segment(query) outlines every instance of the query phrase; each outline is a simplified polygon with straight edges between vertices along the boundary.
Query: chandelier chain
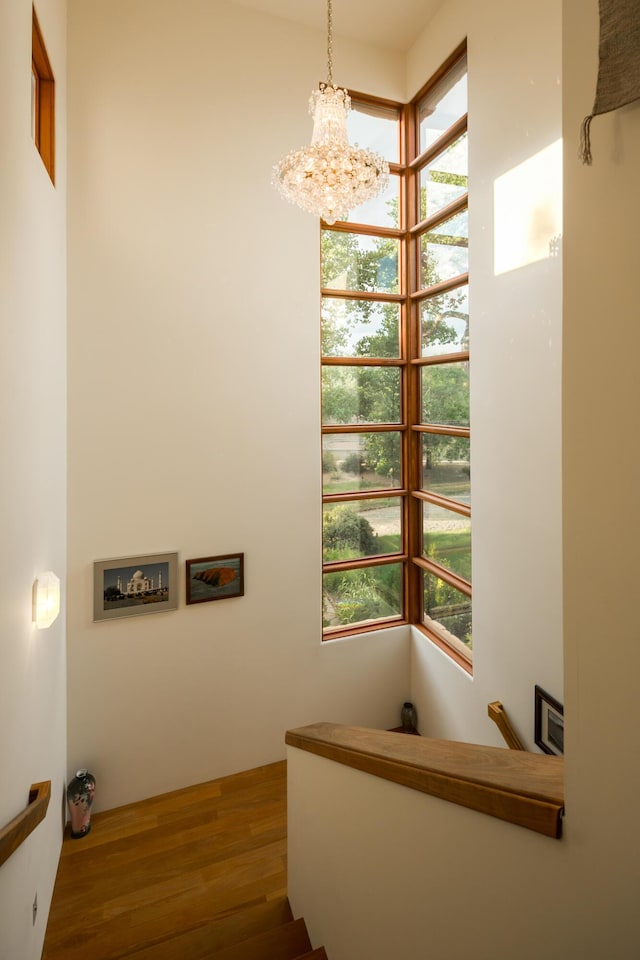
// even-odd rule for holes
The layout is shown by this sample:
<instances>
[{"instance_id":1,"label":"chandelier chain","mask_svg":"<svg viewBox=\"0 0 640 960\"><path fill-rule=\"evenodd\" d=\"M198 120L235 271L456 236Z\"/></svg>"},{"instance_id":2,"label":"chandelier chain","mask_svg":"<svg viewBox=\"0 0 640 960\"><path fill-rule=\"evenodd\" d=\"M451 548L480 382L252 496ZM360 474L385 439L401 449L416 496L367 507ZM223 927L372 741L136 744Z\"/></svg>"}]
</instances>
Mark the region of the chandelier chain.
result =
<instances>
[{"instance_id":1,"label":"chandelier chain","mask_svg":"<svg viewBox=\"0 0 640 960\"><path fill-rule=\"evenodd\" d=\"M327 58L328 62L327 67L327 74L328 72L327 82L329 86L333 85L332 75L333 63L332 27L332 0L328 0L327 9L328 29L327 52Z\"/></svg>"}]
</instances>

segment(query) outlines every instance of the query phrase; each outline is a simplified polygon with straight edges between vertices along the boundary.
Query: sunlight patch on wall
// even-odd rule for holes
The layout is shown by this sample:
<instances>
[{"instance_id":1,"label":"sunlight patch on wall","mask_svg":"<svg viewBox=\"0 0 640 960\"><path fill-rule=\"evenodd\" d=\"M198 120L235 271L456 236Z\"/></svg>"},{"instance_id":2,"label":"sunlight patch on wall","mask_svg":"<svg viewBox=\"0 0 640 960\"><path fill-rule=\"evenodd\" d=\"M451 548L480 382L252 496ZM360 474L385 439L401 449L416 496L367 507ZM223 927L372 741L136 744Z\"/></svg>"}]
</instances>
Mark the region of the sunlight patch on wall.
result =
<instances>
[{"instance_id":1,"label":"sunlight patch on wall","mask_svg":"<svg viewBox=\"0 0 640 960\"><path fill-rule=\"evenodd\" d=\"M557 255L562 231L562 140L559 139L495 180L494 187L494 274L499 275L541 260Z\"/></svg>"}]
</instances>

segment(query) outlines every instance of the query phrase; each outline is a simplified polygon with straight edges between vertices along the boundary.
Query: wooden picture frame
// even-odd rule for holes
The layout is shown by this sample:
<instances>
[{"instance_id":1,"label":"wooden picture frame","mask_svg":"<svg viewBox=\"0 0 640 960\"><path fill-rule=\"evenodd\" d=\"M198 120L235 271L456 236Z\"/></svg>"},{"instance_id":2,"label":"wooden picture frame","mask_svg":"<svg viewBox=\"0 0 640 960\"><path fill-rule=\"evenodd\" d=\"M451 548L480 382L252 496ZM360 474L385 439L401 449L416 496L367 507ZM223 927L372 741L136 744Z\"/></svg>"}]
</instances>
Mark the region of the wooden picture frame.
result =
<instances>
[{"instance_id":1,"label":"wooden picture frame","mask_svg":"<svg viewBox=\"0 0 640 960\"><path fill-rule=\"evenodd\" d=\"M119 558L94 562L94 622L176 610L178 605L178 553L165 553Z\"/></svg>"},{"instance_id":2,"label":"wooden picture frame","mask_svg":"<svg viewBox=\"0 0 640 960\"><path fill-rule=\"evenodd\" d=\"M564 756L564 712L563 705L540 687L535 685L535 727L534 736L535 742L545 753L558 756Z\"/></svg>"},{"instance_id":3,"label":"wooden picture frame","mask_svg":"<svg viewBox=\"0 0 640 960\"><path fill-rule=\"evenodd\" d=\"M186 601L187 605L244 596L244 553L237 553L186 560Z\"/></svg>"}]
</instances>

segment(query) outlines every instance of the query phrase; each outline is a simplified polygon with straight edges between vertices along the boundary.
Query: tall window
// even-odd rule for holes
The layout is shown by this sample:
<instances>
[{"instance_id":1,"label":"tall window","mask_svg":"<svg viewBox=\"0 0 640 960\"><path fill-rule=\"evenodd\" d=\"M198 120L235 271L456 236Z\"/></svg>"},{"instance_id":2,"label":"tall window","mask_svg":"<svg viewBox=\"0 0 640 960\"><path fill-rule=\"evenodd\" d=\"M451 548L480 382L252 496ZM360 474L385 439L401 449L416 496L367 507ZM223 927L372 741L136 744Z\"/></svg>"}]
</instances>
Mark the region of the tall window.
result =
<instances>
[{"instance_id":1,"label":"tall window","mask_svg":"<svg viewBox=\"0 0 640 960\"><path fill-rule=\"evenodd\" d=\"M406 602L404 585L407 555L405 451L406 441L406 349L403 314L405 307L403 204L404 168L401 164L402 105L362 100L355 96L349 118L351 141L378 150L390 163L391 174L388 192L352 211L349 220L321 230L323 483L323 552L324 566L323 624L326 637L405 619Z\"/></svg>"},{"instance_id":2,"label":"tall window","mask_svg":"<svg viewBox=\"0 0 640 960\"><path fill-rule=\"evenodd\" d=\"M31 131L35 144L52 181L55 182L55 82L38 20L34 8L32 8L32 59L31 82Z\"/></svg>"},{"instance_id":3,"label":"tall window","mask_svg":"<svg viewBox=\"0 0 640 960\"><path fill-rule=\"evenodd\" d=\"M350 139L384 154L391 164L390 185L385 195L351 212L349 220L321 229L322 314L323 544L324 575L323 624L325 639L402 622L413 622L465 663L470 663L470 553L467 250L466 67L462 48L415 100L407 106L352 94Z\"/></svg>"},{"instance_id":4,"label":"tall window","mask_svg":"<svg viewBox=\"0 0 640 960\"><path fill-rule=\"evenodd\" d=\"M410 335L413 384L411 410L411 427L413 448L411 485L413 542L411 574L414 618L432 638L466 663L471 661L471 558L468 250L467 76L465 51L458 51L436 79L413 102L410 136L409 213Z\"/></svg>"}]
</instances>

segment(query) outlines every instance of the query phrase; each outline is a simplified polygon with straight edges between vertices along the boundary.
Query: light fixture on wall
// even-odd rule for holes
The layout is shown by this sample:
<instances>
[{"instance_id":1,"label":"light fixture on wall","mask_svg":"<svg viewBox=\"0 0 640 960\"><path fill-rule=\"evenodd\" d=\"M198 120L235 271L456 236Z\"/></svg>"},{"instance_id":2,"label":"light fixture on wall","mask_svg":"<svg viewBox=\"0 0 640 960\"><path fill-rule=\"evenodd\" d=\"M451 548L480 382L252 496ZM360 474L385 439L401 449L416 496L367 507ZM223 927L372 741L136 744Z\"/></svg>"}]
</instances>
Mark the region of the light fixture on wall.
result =
<instances>
[{"instance_id":1,"label":"light fixture on wall","mask_svg":"<svg viewBox=\"0 0 640 960\"><path fill-rule=\"evenodd\" d=\"M39 575L34 584L33 593L33 620L39 629L51 627L60 612L60 580L51 570Z\"/></svg>"},{"instance_id":2,"label":"light fixture on wall","mask_svg":"<svg viewBox=\"0 0 640 960\"><path fill-rule=\"evenodd\" d=\"M319 215L326 223L333 224L338 219L345 219L351 209L376 196L388 185L389 165L379 154L349 145L347 130L347 115L350 108L350 98L346 90L334 86L332 76L332 0L328 0L327 82L312 92L309 102L309 111L314 121L311 146L287 154L274 168L272 181L282 195L308 212Z\"/></svg>"}]
</instances>

